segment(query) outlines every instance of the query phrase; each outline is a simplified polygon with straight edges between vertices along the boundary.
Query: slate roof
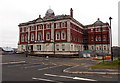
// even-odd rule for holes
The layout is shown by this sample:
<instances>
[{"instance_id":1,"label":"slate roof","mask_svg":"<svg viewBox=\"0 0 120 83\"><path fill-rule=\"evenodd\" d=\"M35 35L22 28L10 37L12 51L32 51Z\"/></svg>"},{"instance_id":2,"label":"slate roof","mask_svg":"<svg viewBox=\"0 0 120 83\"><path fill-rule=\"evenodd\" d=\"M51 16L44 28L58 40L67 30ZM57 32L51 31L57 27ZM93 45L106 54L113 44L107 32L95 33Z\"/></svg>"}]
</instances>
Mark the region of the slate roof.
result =
<instances>
[{"instance_id":1,"label":"slate roof","mask_svg":"<svg viewBox=\"0 0 120 83\"><path fill-rule=\"evenodd\" d=\"M26 25L38 23L50 21L54 21L66 19L71 19L72 20L81 26L84 27L82 24L69 15L58 15L56 16L55 16L51 18L47 19L41 18L40 17L32 21L27 22L23 23L21 23L17 26L25 26ZM38 22L38 20L39 20L39 21Z\"/></svg>"},{"instance_id":2,"label":"slate roof","mask_svg":"<svg viewBox=\"0 0 120 83\"><path fill-rule=\"evenodd\" d=\"M107 23L102 23L104 22L100 21L99 17L98 20L92 24L88 25L85 25L85 28L88 27L101 26L106 25L110 25L106 22Z\"/></svg>"}]
</instances>

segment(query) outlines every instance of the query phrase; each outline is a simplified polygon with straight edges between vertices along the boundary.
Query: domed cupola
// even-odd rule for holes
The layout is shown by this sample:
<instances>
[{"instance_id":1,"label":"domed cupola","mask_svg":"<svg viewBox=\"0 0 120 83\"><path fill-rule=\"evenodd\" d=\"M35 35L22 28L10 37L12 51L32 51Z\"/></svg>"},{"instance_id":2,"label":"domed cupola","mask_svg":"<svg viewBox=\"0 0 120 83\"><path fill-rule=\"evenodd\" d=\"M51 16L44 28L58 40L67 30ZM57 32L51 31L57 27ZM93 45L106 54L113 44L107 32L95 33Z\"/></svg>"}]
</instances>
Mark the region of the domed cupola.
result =
<instances>
[{"instance_id":1,"label":"domed cupola","mask_svg":"<svg viewBox=\"0 0 120 83\"><path fill-rule=\"evenodd\" d=\"M46 13L47 14L54 14L54 11L52 9L48 9Z\"/></svg>"},{"instance_id":2,"label":"domed cupola","mask_svg":"<svg viewBox=\"0 0 120 83\"><path fill-rule=\"evenodd\" d=\"M98 20L93 24L96 26L102 26L104 23L101 21L100 21L99 17Z\"/></svg>"},{"instance_id":3,"label":"domed cupola","mask_svg":"<svg viewBox=\"0 0 120 83\"><path fill-rule=\"evenodd\" d=\"M49 8L46 12L44 19L45 18L46 19L53 18L55 15L53 10Z\"/></svg>"}]
</instances>

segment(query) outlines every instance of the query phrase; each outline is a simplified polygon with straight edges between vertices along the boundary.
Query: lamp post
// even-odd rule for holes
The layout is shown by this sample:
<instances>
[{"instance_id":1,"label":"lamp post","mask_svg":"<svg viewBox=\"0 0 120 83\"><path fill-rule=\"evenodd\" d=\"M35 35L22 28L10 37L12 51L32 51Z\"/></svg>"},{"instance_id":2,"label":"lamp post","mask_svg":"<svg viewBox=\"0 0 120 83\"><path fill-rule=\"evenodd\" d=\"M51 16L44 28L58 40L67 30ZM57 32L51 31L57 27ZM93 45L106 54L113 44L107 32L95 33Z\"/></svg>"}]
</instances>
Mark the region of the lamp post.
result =
<instances>
[{"instance_id":1,"label":"lamp post","mask_svg":"<svg viewBox=\"0 0 120 83\"><path fill-rule=\"evenodd\" d=\"M25 54L27 58L28 56L28 31L26 37L27 38L26 49L26 53Z\"/></svg>"},{"instance_id":2,"label":"lamp post","mask_svg":"<svg viewBox=\"0 0 120 83\"><path fill-rule=\"evenodd\" d=\"M111 40L110 44L111 42L111 59L113 62L113 56L112 45L112 32L111 23L112 17L109 17L110 23L110 30L111 34L110 32Z\"/></svg>"}]
</instances>

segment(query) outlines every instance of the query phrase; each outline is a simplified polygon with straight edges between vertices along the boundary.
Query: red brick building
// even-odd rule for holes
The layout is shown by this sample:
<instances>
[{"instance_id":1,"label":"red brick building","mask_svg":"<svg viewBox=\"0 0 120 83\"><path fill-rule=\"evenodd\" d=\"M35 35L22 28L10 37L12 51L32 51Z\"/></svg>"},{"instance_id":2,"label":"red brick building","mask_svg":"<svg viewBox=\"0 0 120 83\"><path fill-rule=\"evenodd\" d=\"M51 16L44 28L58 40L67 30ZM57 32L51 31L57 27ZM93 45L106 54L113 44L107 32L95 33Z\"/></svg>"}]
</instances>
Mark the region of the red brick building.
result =
<instances>
[{"instance_id":1,"label":"red brick building","mask_svg":"<svg viewBox=\"0 0 120 83\"><path fill-rule=\"evenodd\" d=\"M75 55L79 53L79 51L90 50L95 51L99 53L103 52L108 53L110 53L110 30L109 25L108 23L104 23L98 19L96 22L90 25L84 25L79 22L73 18L73 11L71 7L70 11L70 15L55 15L54 11L52 9L48 9L44 17L42 19L40 15L39 14L39 18L36 19L25 23L20 23L19 26L19 37L18 50L19 52L23 52L28 51L33 53L34 54L47 54L68 55Z\"/></svg>"}]
</instances>

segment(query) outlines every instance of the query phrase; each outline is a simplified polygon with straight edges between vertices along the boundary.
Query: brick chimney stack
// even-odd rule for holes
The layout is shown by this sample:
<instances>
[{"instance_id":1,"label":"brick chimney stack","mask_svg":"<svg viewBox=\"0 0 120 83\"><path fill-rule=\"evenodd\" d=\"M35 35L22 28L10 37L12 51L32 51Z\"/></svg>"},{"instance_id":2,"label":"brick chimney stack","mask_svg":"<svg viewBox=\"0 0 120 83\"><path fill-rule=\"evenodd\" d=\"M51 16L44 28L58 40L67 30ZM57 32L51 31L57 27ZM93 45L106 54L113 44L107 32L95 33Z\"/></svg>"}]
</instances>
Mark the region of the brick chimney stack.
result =
<instances>
[{"instance_id":1,"label":"brick chimney stack","mask_svg":"<svg viewBox=\"0 0 120 83\"><path fill-rule=\"evenodd\" d=\"M70 12L70 16L73 17L73 9L71 7Z\"/></svg>"}]
</instances>

